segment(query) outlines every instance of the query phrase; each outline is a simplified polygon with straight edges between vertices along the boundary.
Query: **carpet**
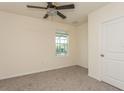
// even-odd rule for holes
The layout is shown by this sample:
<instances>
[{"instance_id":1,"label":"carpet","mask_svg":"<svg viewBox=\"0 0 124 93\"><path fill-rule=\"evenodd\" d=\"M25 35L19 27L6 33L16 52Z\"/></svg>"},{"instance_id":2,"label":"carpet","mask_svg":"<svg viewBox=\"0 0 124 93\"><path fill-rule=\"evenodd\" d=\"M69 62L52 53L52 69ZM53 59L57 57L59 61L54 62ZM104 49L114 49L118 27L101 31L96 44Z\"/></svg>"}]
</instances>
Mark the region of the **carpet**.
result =
<instances>
[{"instance_id":1,"label":"carpet","mask_svg":"<svg viewBox=\"0 0 124 93\"><path fill-rule=\"evenodd\" d=\"M99 82L99 81L92 78L88 76L88 70L82 67L78 66L70 66L72 67L67 67L55 70L47 71L33 74L17 77L12 78L3 80L0 80L0 91L118 91L120 90L108 84L103 82Z\"/></svg>"}]
</instances>

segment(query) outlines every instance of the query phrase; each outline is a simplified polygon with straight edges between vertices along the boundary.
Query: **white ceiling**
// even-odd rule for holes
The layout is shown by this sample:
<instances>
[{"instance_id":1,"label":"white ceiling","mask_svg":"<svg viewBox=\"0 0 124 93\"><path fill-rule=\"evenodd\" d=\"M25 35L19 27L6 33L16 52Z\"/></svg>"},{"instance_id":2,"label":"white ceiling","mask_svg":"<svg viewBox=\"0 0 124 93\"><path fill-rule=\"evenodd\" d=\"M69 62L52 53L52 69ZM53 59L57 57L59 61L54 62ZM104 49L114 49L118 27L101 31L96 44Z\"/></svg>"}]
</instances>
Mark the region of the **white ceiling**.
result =
<instances>
[{"instance_id":1,"label":"white ceiling","mask_svg":"<svg viewBox=\"0 0 124 93\"><path fill-rule=\"evenodd\" d=\"M60 22L74 25L78 25L83 23L87 21L87 17L88 13L92 12L92 11L105 5L109 3L97 2L72 2L73 3L75 4L75 9L65 10L60 10L60 12L61 12L68 17L65 19L64 20L59 17L60 16L49 17L47 20L57 21ZM26 7L27 4L32 5L42 6L46 6L47 4L44 2L38 2L36 3L32 2L34 3L26 2L14 2L16 3L11 2L3 3L1 1L0 6L0 10L8 12L10 12L18 14L32 17L39 18L43 19L44 14L46 14L46 10L40 9L31 9L30 7L30 9ZM56 4L58 5L71 4L71 2L61 2L57 2ZM45 20L47 19L44 19Z\"/></svg>"}]
</instances>

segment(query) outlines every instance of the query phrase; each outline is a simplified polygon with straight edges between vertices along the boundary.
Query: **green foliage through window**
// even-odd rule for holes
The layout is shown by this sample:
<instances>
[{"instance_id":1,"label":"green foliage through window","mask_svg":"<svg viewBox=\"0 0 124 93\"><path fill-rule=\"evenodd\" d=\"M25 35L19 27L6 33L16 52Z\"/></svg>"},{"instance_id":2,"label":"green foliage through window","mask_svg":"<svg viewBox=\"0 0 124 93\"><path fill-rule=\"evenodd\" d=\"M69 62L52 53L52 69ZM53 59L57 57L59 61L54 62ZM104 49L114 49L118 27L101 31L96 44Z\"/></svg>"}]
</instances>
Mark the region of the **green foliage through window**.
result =
<instances>
[{"instance_id":1,"label":"green foliage through window","mask_svg":"<svg viewBox=\"0 0 124 93\"><path fill-rule=\"evenodd\" d=\"M64 32L56 32L56 55L67 55L68 51L68 34Z\"/></svg>"}]
</instances>

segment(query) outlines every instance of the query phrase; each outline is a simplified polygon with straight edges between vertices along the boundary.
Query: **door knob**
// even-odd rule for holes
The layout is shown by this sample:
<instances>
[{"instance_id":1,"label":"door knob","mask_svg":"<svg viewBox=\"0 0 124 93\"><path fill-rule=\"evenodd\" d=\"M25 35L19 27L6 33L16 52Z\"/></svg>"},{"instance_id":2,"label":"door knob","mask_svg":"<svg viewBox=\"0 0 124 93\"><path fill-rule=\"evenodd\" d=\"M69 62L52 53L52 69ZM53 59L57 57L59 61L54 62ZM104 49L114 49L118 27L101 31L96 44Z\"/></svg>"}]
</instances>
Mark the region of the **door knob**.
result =
<instances>
[{"instance_id":1,"label":"door knob","mask_svg":"<svg viewBox=\"0 0 124 93\"><path fill-rule=\"evenodd\" d=\"M102 57L104 57L104 54L99 55Z\"/></svg>"}]
</instances>

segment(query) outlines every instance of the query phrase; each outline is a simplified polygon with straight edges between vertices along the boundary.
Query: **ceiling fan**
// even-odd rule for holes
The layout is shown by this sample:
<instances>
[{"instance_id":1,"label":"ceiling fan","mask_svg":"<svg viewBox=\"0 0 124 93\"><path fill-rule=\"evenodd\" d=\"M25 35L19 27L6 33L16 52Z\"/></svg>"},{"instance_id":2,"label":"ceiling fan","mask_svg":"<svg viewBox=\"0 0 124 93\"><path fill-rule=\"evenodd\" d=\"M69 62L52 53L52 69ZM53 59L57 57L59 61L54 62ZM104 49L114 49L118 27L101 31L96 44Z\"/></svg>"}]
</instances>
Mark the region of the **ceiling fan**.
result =
<instances>
[{"instance_id":1,"label":"ceiling fan","mask_svg":"<svg viewBox=\"0 0 124 93\"><path fill-rule=\"evenodd\" d=\"M31 5L27 5L28 8L33 8L42 9L46 9L47 11L47 12L43 18L45 19L49 17L50 16L57 15L61 17L63 19L67 18L66 17L65 15L58 11L58 10L67 9L74 9L75 8L74 4L64 5L60 6L56 5L56 3L51 2L47 2L47 6L46 7L36 6Z\"/></svg>"}]
</instances>

